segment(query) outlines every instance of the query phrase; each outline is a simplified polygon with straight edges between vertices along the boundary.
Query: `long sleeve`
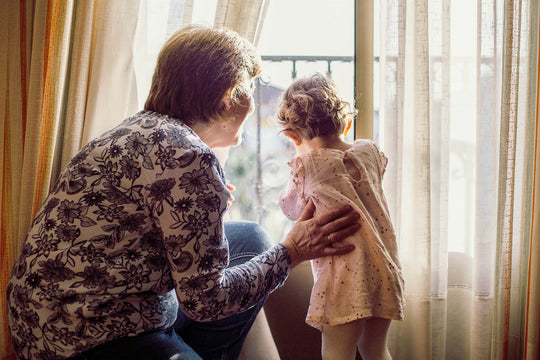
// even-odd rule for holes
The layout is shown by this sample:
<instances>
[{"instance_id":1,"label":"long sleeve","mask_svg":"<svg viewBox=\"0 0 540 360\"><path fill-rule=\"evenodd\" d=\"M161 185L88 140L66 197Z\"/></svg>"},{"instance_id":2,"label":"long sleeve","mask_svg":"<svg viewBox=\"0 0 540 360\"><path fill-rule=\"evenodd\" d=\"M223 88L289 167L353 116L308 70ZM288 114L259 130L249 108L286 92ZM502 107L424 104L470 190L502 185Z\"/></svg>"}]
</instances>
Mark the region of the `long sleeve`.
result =
<instances>
[{"instance_id":1,"label":"long sleeve","mask_svg":"<svg viewBox=\"0 0 540 360\"><path fill-rule=\"evenodd\" d=\"M194 145L187 149L175 149L176 166L166 167L156 180L145 188L146 205L155 217L163 234L163 241L181 308L191 317L200 321L222 318L246 309L257 303L269 292L282 284L288 274L289 262L287 251L280 245L274 247L265 253L242 265L228 268L228 247L223 228L223 216L227 209L227 204L230 194L225 183L223 173L216 156L212 151L194 140Z\"/></svg>"}]
</instances>

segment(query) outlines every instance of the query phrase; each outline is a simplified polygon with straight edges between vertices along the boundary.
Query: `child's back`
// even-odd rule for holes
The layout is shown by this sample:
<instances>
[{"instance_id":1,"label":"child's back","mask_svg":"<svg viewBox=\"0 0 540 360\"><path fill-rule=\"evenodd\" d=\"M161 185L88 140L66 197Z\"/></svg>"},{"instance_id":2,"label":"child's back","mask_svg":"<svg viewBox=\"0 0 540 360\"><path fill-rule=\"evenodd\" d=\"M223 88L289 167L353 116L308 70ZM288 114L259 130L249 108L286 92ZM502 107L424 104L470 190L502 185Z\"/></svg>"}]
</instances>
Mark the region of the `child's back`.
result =
<instances>
[{"instance_id":1,"label":"child's back","mask_svg":"<svg viewBox=\"0 0 540 360\"><path fill-rule=\"evenodd\" d=\"M323 345L322 353L324 359L353 359L357 346L365 360L373 358L382 359L390 358L386 345L386 338L390 320L400 320L403 313L403 282L395 235L382 187L382 180L388 160L372 140L358 140L350 145L340 137L350 128L352 111L348 111L348 104L341 99L334 84L317 74L309 78L297 80L285 91L278 115L283 133L291 139L295 145L298 155L290 161L291 171L288 189L280 193L280 206L288 218L296 220L309 200L313 200L317 214L337 205L348 204L361 215L361 229L348 239L355 244L355 250L346 255L322 258L312 261L314 281L306 322L322 331Z\"/></svg>"},{"instance_id":2,"label":"child's back","mask_svg":"<svg viewBox=\"0 0 540 360\"><path fill-rule=\"evenodd\" d=\"M306 321L312 326L321 329L322 324L337 325L368 317L376 316L391 319L402 319L402 301L401 297L403 281L400 270L395 234L391 223L382 188L382 178L386 164L386 159L373 142L366 140L358 140L346 151L329 148L316 149L296 157L291 162L291 186L288 192L284 192L280 198L280 205L285 214L292 219L297 219L308 200L312 199L316 206L316 212L321 212L339 204L348 204L361 214L362 226L357 234L349 239L357 245L354 251L344 256L323 258L313 261L314 283L308 314Z\"/></svg>"}]
</instances>

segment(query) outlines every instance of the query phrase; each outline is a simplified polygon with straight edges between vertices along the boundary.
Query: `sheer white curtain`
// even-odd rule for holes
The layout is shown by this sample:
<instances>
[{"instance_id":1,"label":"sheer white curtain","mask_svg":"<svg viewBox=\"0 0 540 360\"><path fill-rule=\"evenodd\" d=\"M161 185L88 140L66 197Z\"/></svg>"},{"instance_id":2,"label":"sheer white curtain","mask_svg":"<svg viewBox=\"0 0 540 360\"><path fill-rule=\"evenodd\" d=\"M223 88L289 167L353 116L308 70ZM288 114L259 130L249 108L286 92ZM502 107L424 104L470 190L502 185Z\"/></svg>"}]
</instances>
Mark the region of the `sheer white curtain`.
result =
<instances>
[{"instance_id":1,"label":"sheer white curtain","mask_svg":"<svg viewBox=\"0 0 540 360\"><path fill-rule=\"evenodd\" d=\"M529 90L532 80L536 86L536 60L538 15L536 1L458 0L387 0L381 2L381 97L379 141L390 160L384 185L397 231L406 284L406 305L405 320L392 326L390 348L396 359L521 359L523 355L531 210L532 157L536 92Z\"/></svg>"}]
</instances>

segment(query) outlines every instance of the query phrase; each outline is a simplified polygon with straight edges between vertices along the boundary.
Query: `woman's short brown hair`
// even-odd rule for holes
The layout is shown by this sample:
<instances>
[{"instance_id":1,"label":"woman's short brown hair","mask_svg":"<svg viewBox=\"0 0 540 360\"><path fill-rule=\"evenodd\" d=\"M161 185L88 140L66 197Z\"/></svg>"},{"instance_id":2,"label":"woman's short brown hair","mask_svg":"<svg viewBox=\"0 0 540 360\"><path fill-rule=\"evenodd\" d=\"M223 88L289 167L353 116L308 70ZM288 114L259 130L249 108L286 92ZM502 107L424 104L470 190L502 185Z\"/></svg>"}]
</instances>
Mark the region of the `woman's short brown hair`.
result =
<instances>
[{"instance_id":1,"label":"woman's short brown hair","mask_svg":"<svg viewBox=\"0 0 540 360\"><path fill-rule=\"evenodd\" d=\"M342 99L336 85L329 79L318 73L308 77L299 79L292 83L284 93L278 109L277 115L279 124L284 130L291 130L308 139L312 139L313 137L337 134L341 135L344 131L347 125L347 121L355 116L357 111L350 106L350 104Z\"/></svg>"},{"instance_id":2,"label":"woman's short brown hair","mask_svg":"<svg viewBox=\"0 0 540 360\"><path fill-rule=\"evenodd\" d=\"M223 100L228 94L233 103L240 102L245 95L251 95L251 89L243 85L245 81L259 75L261 71L261 59L253 45L234 31L224 28L215 28L198 25L190 25L175 33L164 45L158 57L150 91L144 109L169 115L179 119L188 125L198 122L206 123L220 118L226 106Z\"/></svg>"}]
</instances>

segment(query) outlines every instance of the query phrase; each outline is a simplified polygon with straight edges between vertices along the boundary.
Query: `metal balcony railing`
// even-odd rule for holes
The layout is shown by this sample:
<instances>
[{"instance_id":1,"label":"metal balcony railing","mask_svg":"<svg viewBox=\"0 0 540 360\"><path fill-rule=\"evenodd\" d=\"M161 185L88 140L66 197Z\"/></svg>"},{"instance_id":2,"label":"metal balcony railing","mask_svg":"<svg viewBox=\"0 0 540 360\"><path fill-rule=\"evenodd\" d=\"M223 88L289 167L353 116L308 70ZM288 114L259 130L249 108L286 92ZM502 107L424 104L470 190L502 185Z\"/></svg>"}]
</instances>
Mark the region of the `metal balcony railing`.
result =
<instances>
[{"instance_id":1,"label":"metal balcony railing","mask_svg":"<svg viewBox=\"0 0 540 360\"><path fill-rule=\"evenodd\" d=\"M331 66L332 62L354 62L354 56L262 56L262 61L279 62L292 62L292 71L291 78L296 80L297 76L296 66L297 62L327 62L327 76L331 76L332 72Z\"/></svg>"},{"instance_id":2,"label":"metal balcony railing","mask_svg":"<svg viewBox=\"0 0 540 360\"><path fill-rule=\"evenodd\" d=\"M263 80L258 79L258 83L256 89L257 127L256 134L257 138L256 153L256 170L255 189L256 211L257 215L256 220L259 224L263 220L265 207L263 197L263 167L264 161L261 146L262 133L261 128L261 104L261 81ZM326 62L326 76L332 77L332 63L336 62L351 63L355 60L353 56L293 56L289 55L281 56L270 56L266 55L261 57L263 61L272 62L290 62L292 66L291 76L291 80L295 80L297 77L297 63L306 62Z\"/></svg>"}]
</instances>

